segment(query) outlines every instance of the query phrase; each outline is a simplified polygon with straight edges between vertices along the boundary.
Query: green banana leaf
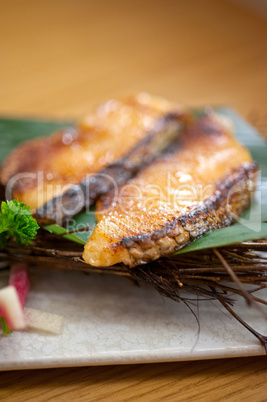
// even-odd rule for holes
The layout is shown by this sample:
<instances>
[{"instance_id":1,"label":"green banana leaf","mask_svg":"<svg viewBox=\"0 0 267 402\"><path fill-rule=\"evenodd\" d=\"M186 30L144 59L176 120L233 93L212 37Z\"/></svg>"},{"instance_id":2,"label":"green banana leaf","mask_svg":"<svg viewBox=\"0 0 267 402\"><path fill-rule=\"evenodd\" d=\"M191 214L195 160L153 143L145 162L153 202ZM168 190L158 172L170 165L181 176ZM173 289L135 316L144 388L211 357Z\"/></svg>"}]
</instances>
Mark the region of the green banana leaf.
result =
<instances>
[{"instance_id":1,"label":"green banana leaf","mask_svg":"<svg viewBox=\"0 0 267 402\"><path fill-rule=\"evenodd\" d=\"M216 108L216 111L231 118L234 123L236 136L240 142L244 144L250 151L253 157L259 164L261 171L261 178L257 192L255 201L251 207L244 215L241 222L230 227L210 232L195 241L177 253L183 253L208 248L223 246L230 244L247 240L257 239L267 237L267 223L262 223L267 221L267 145L254 128L252 127L235 112L231 109L226 107ZM0 118L0 161L2 161L12 149L23 141L48 134L59 129L70 126L74 123L70 121L53 121L20 119ZM84 244L91 234L92 230L96 223L92 209L88 215L84 211L75 217L72 230L79 229L81 225L90 226L90 231L80 232L63 235L67 230L57 225L50 225L44 228L53 233L58 234L80 244Z\"/></svg>"}]
</instances>

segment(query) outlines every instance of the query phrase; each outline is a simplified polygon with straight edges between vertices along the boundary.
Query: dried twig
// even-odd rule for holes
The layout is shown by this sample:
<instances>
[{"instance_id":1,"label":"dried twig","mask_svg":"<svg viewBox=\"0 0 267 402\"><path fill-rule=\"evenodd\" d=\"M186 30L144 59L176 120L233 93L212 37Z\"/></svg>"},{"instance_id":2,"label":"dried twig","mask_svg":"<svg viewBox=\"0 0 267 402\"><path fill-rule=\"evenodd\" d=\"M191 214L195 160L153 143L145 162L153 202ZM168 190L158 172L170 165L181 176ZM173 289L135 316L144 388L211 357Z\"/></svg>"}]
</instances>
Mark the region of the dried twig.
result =
<instances>
[{"instance_id":1,"label":"dried twig","mask_svg":"<svg viewBox=\"0 0 267 402\"><path fill-rule=\"evenodd\" d=\"M233 280L238 286L242 292L243 296L246 300L249 306L250 305L253 303L253 300L251 296L247 291L242 283L239 279L238 277L227 262L223 257L221 253L215 248L213 250L216 256L218 257L222 264Z\"/></svg>"}]
</instances>

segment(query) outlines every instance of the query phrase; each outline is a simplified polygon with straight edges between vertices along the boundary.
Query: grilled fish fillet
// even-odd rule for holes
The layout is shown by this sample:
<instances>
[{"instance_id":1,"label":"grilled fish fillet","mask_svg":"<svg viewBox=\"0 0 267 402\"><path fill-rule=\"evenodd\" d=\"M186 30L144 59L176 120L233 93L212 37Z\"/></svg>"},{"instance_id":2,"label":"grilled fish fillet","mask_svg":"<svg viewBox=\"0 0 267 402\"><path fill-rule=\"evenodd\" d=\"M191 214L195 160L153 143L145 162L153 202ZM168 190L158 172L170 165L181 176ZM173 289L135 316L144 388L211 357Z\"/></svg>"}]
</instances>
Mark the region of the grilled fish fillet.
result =
<instances>
[{"instance_id":1,"label":"grilled fish fillet","mask_svg":"<svg viewBox=\"0 0 267 402\"><path fill-rule=\"evenodd\" d=\"M184 109L161 98L152 97L145 93L141 93L120 99L108 101L97 108L94 114L87 116L74 128L65 129L48 136L26 142L11 153L4 163L0 175L1 184L8 187L10 197L15 198L31 206L32 210L37 210L36 217L50 220L59 221L66 216L71 216L79 212L85 205L89 206L103 193L111 189L114 185L121 184L136 174L142 166L151 162L155 155L164 149L179 133L186 114Z\"/></svg>"},{"instance_id":2,"label":"grilled fish fillet","mask_svg":"<svg viewBox=\"0 0 267 402\"><path fill-rule=\"evenodd\" d=\"M117 194L114 192L107 195L98 203L96 214L99 221L92 235L85 246L83 257L86 263L96 266L110 266L119 262L132 267L173 253L208 231L230 225L235 221L250 204L251 192L254 188L257 177L257 168L249 153L234 137L228 120L216 114L209 114L197 120L184 132L180 144L152 163L126 184L119 188Z\"/></svg>"}]
</instances>

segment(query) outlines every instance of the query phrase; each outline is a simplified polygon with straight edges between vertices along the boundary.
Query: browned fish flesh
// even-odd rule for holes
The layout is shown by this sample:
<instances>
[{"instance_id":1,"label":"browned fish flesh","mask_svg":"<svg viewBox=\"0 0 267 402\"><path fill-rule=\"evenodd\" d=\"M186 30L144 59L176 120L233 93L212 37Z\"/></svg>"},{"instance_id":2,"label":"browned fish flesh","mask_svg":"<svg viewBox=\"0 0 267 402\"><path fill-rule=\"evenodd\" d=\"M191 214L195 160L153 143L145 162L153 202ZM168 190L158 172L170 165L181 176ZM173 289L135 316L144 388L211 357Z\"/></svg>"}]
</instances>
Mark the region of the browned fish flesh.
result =
<instances>
[{"instance_id":1,"label":"browned fish flesh","mask_svg":"<svg viewBox=\"0 0 267 402\"><path fill-rule=\"evenodd\" d=\"M73 216L86 206L90 206L102 194L108 191L115 185L120 185L132 177L145 165L151 162L153 158L167 146L180 132L187 115L185 109L161 98L151 96L143 93L118 99L110 100L98 107L94 113L85 117L76 127L62 130L49 136L35 139L22 144L9 155L3 165L0 175L1 184L9 187L10 196L31 206L32 210L36 210L36 217L40 219L58 221L67 216Z\"/></svg>"},{"instance_id":2,"label":"browned fish flesh","mask_svg":"<svg viewBox=\"0 0 267 402\"><path fill-rule=\"evenodd\" d=\"M86 263L96 266L109 266L120 263L133 267L174 253L208 231L227 226L235 222L245 209L249 206L257 178L258 169L247 150L234 138L230 122L224 117L211 113L200 118L191 124L182 136L180 144L157 159L126 184L120 187L116 195L114 192L103 197L98 203L96 215L99 222L85 246L83 257Z\"/></svg>"}]
</instances>

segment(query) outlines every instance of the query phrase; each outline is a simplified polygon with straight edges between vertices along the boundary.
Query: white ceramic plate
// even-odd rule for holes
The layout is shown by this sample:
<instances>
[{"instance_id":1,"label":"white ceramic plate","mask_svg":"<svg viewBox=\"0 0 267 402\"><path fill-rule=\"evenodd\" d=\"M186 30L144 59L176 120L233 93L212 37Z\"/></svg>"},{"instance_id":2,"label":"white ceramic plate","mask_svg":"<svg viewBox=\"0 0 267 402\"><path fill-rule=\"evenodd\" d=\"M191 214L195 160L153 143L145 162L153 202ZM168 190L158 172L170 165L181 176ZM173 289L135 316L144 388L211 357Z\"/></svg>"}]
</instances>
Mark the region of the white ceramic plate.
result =
<instances>
[{"instance_id":1,"label":"white ceramic plate","mask_svg":"<svg viewBox=\"0 0 267 402\"><path fill-rule=\"evenodd\" d=\"M198 328L195 318L185 305L161 297L154 289L147 286L136 287L126 278L104 275L87 275L75 272L34 272L32 276L32 287L26 306L58 314L62 314L65 318L63 332L61 336L52 336L29 333L18 332L4 338L0 333L0 369L5 370L28 368L54 367L172 361L243 356L261 355L265 353L258 340L223 310L221 306L201 301L199 307L200 334L198 339ZM57 123L26 121L14 121L0 118L0 157L4 157L16 144L22 140L51 132ZM265 162L264 142L250 126L230 108L221 108L220 112L232 118L235 123L237 138L254 152L254 147L262 147L262 158ZM254 328L263 333L267 333L266 321L256 309L249 309L242 301L234 306L240 315ZM7 272L0 272L0 287L8 282Z\"/></svg>"},{"instance_id":2,"label":"white ceramic plate","mask_svg":"<svg viewBox=\"0 0 267 402\"><path fill-rule=\"evenodd\" d=\"M31 276L32 280L32 288L27 301L27 306L65 316L63 332L60 336L43 335L36 333L17 332L7 337L0 334L0 369L5 370L94 365L174 361L260 355L264 355L264 348L258 343L257 339L218 306L208 302L199 302L200 335L197 339L198 328L195 318L185 305L161 297L154 289L147 286L137 287L126 278L97 274L87 275L77 272L34 271ZM261 332L266 332L266 323L257 310L248 308L242 301L236 305L238 312L254 327ZM4 271L0 276L0 287L8 282L8 273Z\"/></svg>"}]
</instances>

